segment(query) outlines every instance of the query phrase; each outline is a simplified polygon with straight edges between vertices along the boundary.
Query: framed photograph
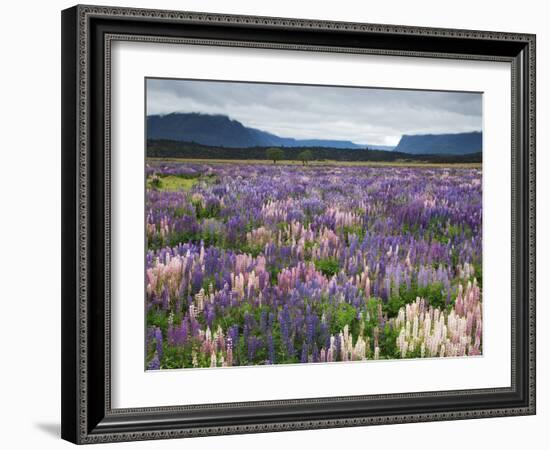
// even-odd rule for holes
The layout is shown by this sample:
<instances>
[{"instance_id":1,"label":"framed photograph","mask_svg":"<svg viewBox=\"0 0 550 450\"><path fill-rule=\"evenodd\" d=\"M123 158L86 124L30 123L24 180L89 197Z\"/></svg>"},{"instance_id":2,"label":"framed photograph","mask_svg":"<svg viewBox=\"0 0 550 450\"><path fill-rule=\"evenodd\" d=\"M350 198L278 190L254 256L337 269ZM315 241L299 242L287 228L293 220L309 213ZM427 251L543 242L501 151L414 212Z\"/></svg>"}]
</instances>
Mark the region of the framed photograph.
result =
<instances>
[{"instance_id":1,"label":"framed photograph","mask_svg":"<svg viewBox=\"0 0 550 450\"><path fill-rule=\"evenodd\" d=\"M62 11L62 437L76 444L535 414L535 35L523 34L88 6L78 6Z\"/></svg>"}]
</instances>

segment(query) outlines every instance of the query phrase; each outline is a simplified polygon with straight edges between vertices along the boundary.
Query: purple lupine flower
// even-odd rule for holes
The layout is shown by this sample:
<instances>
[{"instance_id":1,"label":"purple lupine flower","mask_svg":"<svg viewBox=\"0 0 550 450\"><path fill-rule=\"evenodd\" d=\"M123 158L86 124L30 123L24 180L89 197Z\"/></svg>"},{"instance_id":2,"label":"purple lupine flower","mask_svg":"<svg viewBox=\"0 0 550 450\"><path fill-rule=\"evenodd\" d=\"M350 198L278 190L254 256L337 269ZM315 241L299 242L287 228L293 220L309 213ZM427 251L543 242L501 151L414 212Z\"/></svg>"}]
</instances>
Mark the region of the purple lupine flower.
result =
<instances>
[{"instance_id":1,"label":"purple lupine flower","mask_svg":"<svg viewBox=\"0 0 550 450\"><path fill-rule=\"evenodd\" d=\"M316 363L320 361L319 351L316 343L313 344L312 356L312 360Z\"/></svg>"},{"instance_id":2,"label":"purple lupine flower","mask_svg":"<svg viewBox=\"0 0 550 450\"><path fill-rule=\"evenodd\" d=\"M267 341L268 357L271 364L275 364L277 363L275 353L275 348L272 334L270 332L267 337Z\"/></svg>"},{"instance_id":3,"label":"purple lupine flower","mask_svg":"<svg viewBox=\"0 0 550 450\"><path fill-rule=\"evenodd\" d=\"M263 334L265 334L267 331L268 324L267 320L268 318L267 311L263 310L262 311L260 315L260 329Z\"/></svg>"},{"instance_id":4,"label":"purple lupine flower","mask_svg":"<svg viewBox=\"0 0 550 450\"><path fill-rule=\"evenodd\" d=\"M162 307L164 311L168 311L169 309L169 305L170 299L167 286L164 286L161 296Z\"/></svg>"},{"instance_id":5,"label":"purple lupine flower","mask_svg":"<svg viewBox=\"0 0 550 450\"><path fill-rule=\"evenodd\" d=\"M191 343L205 353L182 363L187 367L210 359L214 335L234 341L235 356L222 355L229 364L240 364L239 358L257 364L275 360L276 350L284 352L286 357L302 357L305 342L308 361L341 360L344 349L340 335L343 324L350 326L352 342L358 343L357 331L363 333L363 339L372 337L372 322L359 329L353 322L366 322L365 276L369 278L369 303L400 295L400 289L424 288L440 282L447 306L444 317L450 309L460 316L469 312L467 329L472 338L469 347L454 349L450 345L444 354L481 354L481 309L471 310L480 297L465 296L454 305L457 284L471 282L481 263L481 173L478 169L389 167L383 168L320 166L306 170L298 166L251 164L245 166L156 161L148 163L146 174L162 177L169 174L187 177L212 176L212 180L198 182L188 191L170 192L149 189L146 194L146 218L148 250L146 254L146 306L153 330L162 318L161 340L147 334L146 347L149 355L160 345L159 350ZM367 311L381 329L397 329L394 316L383 313L379 302L378 311ZM327 260L337 261L338 271L327 276L317 266ZM353 315L347 316L338 310L340 303L353 307ZM267 237L259 241L248 236L248 232ZM386 357L383 344L380 339L379 356ZM205 292L197 302L194 297L203 287ZM280 343L272 338L275 332L280 333ZM352 322L345 324L340 321L349 316ZM453 335L450 343L456 344L458 337ZM335 342L330 346L331 332ZM244 336L239 342L239 329Z\"/></svg>"},{"instance_id":6,"label":"purple lupine flower","mask_svg":"<svg viewBox=\"0 0 550 450\"><path fill-rule=\"evenodd\" d=\"M337 361L342 359L342 355L341 344L342 346L341 340L339 335L338 334L335 338L335 351L334 360Z\"/></svg>"},{"instance_id":7,"label":"purple lupine flower","mask_svg":"<svg viewBox=\"0 0 550 450\"><path fill-rule=\"evenodd\" d=\"M260 348L261 344L261 340L259 339L255 336L250 336L248 339L248 360L252 362L255 358L257 350Z\"/></svg>"},{"instance_id":8,"label":"purple lupine flower","mask_svg":"<svg viewBox=\"0 0 550 450\"><path fill-rule=\"evenodd\" d=\"M156 370L160 369L160 361L157 352L156 351L153 357L149 362L147 368L147 370Z\"/></svg>"},{"instance_id":9,"label":"purple lupine flower","mask_svg":"<svg viewBox=\"0 0 550 450\"><path fill-rule=\"evenodd\" d=\"M302 346L301 359L301 363L307 363L308 361L308 347L305 341L304 341Z\"/></svg>"},{"instance_id":10,"label":"purple lupine flower","mask_svg":"<svg viewBox=\"0 0 550 450\"><path fill-rule=\"evenodd\" d=\"M160 359L162 359L163 353L163 341L162 332L160 328L156 328L155 331L156 351L157 354Z\"/></svg>"}]
</instances>

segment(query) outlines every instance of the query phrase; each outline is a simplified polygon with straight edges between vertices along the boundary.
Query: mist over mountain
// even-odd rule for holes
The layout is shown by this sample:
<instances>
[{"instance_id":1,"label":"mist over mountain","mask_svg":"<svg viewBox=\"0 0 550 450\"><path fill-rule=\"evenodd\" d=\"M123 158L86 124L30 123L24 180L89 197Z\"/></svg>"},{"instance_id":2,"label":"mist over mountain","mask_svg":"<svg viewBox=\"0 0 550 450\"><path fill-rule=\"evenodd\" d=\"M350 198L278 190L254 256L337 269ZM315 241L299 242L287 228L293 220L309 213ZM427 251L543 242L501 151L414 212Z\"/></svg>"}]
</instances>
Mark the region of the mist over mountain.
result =
<instances>
[{"instance_id":1,"label":"mist over mountain","mask_svg":"<svg viewBox=\"0 0 550 450\"><path fill-rule=\"evenodd\" d=\"M212 115L196 113L172 113L165 115L151 115L147 117L147 139L156 140L160 139L184 142L194 142L205 145L240 148L273 146L278 147L321 147L359 149L367 145L359 145L350 141L340 140L308 139L298 139L281 137L261 130L245 126L240 122L223 115ZM374 146L368 148L379 148Z\"/></svg>"},{"instance_id":2,"label":"mist over mountain","mask_svg":"<svg viewBox=\"0 0 550 450\"><path fill-rule=\"evenodd\" d=\"M271 133L244 125L240 122L225 115L214 115L198 113L172 113L164 115L147 115L147 139L182 142L229 148L275 147L303 147L342 149L363 149L380 150L419 155L459 155L482 152L482 132L475 132L444 134L403 135L397 147L379 145L360 145L348 140L310 139L297 139L290 137L281 137Z\"/></svg>"},{"instance_id":3,"label":"mist over mountain","mask_svg":"<svg viewBox=\"0 0 550 450\"><path fill-rule=\"evenodd\" d=\"M403 135L394 151L403 153L432 155L434 154L457 155L482 152L482 132L466 132L468 133L444 134L406 135Z\"/></svg>"}]
</instances>

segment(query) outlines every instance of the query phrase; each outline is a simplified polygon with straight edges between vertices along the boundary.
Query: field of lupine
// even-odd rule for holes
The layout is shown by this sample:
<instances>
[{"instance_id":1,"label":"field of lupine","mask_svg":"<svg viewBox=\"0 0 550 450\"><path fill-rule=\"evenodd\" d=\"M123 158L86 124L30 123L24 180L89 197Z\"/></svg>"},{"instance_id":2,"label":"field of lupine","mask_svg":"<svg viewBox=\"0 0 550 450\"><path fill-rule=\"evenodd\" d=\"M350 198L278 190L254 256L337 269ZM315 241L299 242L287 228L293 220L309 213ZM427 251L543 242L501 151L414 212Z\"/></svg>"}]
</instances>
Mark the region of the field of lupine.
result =
<instances>
[{"instance_id":1,"label":"field of lupine","mask_svg":"<svg viewBox=\"0 0 550 450\"><path fill-rule=\"evenodd\" d=\"M147 163L146 224L146 369L230 366L480 355L482 351L482 301L481 170L476 168L398 167L355 166L169 162L156 160Z\"/></svg>"}]
</instances>

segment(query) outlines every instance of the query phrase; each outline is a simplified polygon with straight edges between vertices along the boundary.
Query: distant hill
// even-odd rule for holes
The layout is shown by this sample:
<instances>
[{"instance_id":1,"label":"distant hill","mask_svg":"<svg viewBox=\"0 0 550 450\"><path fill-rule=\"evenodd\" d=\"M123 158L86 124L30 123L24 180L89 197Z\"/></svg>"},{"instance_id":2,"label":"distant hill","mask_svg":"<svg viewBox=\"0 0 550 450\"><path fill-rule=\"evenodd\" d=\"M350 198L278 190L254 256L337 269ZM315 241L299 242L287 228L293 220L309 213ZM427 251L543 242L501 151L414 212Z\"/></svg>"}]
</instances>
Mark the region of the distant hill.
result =
<instances>
[{"instance_id":1,"label":"distant hill","mask_svg":"<svg viewBox=\"0 0 550 450\"><path fill-rule=\"evenodd\" d=\"M447 134L403 135L397 147L364 144L360 145L348 140L308 139L297 139L289 137L282 137L257 129L245 126L240 122L224 115L214 115L198 113L172 113L164 115L153 115L147 116L147 140L161 141L160 140L201 144L201 145L231 148L280 147L297 148L301 147L339 149L363 149L389 151L419 155L458 155L482 152L482 132Z\"/></svg>"},{"instance_id":2,"label":"distant hill","mask_svg":"<svg viewBox=\"0 0 550 450\"><path fill-rule=\"evenodd\" d=\"M412 154L436 154L455 155L482 152L482 132L467 132L469 133L445 134L407 135L403 135L399 143L393 151Z\"/></svg>"},{"instance_id":3,"label":"distant hill","mask_svg":"<svg viewBox=\"0 0 550 450\"><path fill-rule=\"evenodd\" d=\"M365 144L367 145L363 146L371 150L375 150L392 151L395 149L395 146L381 145Z\"/></svg>"},{"instance_id":4,"label":"distant hill","mask_svg":"<svg viewBox=\"0 0 550 450\"><path fill-rule=\"evenodd\" d=\"M282 137L257 129L245 126L237 120L233 120L224 115L212 115L196 113L173 113L165 115L151 115L147 117L147 139L157 140L161 139L184 142L194 142L205 145L241 148L258 146L289 147L323 147L356 149L365 148L365 145L359 145L349 141L315 139L303 140Z\"/></svg>"},{"instance_id":5,"label":"distant hill","mask_svg":"<svg viewBox=\"0 0 550 450\"><path fill-rule=\"evenodd\" d=\"M185 142L169 140L147 140L147 157L170 158L211 159L246 160L267 160L267 146L233 148L201 145L194 142ZM409 154L392 151L357 149L343 149L323 147L307 147L310 151L314 160L321 161L325 160L342 161L367 161L390 162L423 162L452 164L457 163L480 163L482 159L482 153L473 153L462 155L419 155ZM299 156L303 148L297 147L283 147L283 160L299 160Z\"/></svg>"}]
</instances>

